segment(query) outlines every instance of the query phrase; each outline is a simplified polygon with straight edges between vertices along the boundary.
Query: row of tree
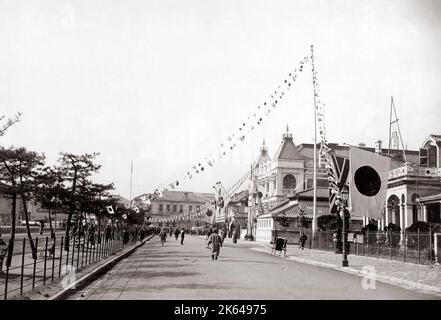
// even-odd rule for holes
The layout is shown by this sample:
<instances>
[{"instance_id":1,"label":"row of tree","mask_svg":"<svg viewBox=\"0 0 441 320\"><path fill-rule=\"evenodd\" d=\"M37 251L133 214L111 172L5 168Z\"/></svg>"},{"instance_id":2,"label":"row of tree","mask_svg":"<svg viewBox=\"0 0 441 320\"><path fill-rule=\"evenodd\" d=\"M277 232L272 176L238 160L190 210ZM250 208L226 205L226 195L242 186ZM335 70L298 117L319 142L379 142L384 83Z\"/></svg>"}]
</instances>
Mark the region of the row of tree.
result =
<instances>
[{"instance_id":1,"label":"row of tree","mask_svg":"<svg viewBox=\"0 0 441 320\"><path fill-rule=\"evenodd\" d=\"M125 214L129 217L128 222L140 224L144 221L145 209L135 213L132 209L126 207L108 193L114 189L113 183L107 184L96 183L91 180L92 176L99 171L101 166L95 162L99 153L77 155L70 153L61 153L56 165L48 166L44 154L28 150L22 147L17 148L13 147L8 148L0 147L0 193L11 200L11 226L10 243L14 244L17 209L17 204L21 201L27 233L34 258L36 258L37 249L32 238L29 220L28 204L30 200L37 203L48 212L51 235L55 237L52 227L51 213L55 212L67 214L67 221L65 233L65 250L69 251L70 235L74 217L78 223L77 227L81 229L83 220L87 213L96 215L98 219L98 232L101 228L100 219L105 218L118 218ZM114 208L115 214L110 215L105 207L110 206Z\"/></svg>"}]
</instances>

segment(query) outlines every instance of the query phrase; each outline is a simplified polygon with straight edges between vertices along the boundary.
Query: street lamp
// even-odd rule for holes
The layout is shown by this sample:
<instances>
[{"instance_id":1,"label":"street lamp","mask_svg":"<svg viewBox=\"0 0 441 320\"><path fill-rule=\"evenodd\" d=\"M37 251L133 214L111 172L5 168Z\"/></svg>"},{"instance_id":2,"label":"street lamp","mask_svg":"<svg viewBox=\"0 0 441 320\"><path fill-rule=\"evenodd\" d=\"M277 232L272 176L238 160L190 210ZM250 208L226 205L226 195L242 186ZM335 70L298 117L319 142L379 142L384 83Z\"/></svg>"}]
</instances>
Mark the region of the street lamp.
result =
<instances>
[{"instance_id":1,"label":"street lamp","mask_svg":"<svg viewBox=\"0 0 441 320\"><path fill-rule=\"evenodd\" d=\"M342 266L344 267L348 267L347 252L347 234L346 217L346 210L347 202L349 194L348 188L344 185L341 192L341 196L342 200L340 206L340 214L343 220L343 231L342 229L343 237L343 255Z\"/></svg>"}]
</instances>

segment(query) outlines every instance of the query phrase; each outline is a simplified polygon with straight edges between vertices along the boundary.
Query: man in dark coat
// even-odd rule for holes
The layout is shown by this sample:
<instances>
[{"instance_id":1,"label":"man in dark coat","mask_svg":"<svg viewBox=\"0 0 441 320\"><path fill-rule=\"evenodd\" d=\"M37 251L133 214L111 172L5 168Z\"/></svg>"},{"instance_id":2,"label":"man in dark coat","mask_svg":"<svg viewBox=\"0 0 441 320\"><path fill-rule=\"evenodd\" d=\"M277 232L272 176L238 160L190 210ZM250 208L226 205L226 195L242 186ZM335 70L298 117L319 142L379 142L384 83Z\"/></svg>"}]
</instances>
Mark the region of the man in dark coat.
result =
<instances>
[{"instance_id":1,"label":"man in dark coat","mask_svg":"<svg viewBox=\"0 0 441 320\"><path fill-rule=\"evenodd\" d=\"M212 260L217 260L220 252L221 242L222 244L222 239L218 233L216 229L210 236L208 240L208 245L212 244L211 245L212 256Z\"/></svg>"},{"instance_id":2,"label":"man in dark coat","mask_svg":"<svg viewBox=\"0 0 441 320\"><path fill-rule=\"evenodd\" d=\"M181 238L181 245L183 245L185 235L185 231L186 230L182 229L180 234Z\"/></svg>"}]
</instances>

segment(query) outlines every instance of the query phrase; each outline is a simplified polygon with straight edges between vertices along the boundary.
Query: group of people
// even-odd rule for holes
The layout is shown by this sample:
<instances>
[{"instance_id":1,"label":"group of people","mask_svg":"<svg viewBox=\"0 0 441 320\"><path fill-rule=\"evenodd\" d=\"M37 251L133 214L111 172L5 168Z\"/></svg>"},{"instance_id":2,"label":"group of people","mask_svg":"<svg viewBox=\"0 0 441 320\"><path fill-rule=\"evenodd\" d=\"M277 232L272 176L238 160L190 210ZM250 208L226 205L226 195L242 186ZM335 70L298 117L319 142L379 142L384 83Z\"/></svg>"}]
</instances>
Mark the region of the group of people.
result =
<instances>
[{"instance_id":1,"label":"group of people","mask_svg":"<svg viewBox=\"0 0 441 320\"><path fill-rule=\"evenodd\" d=\"M180 232L178 228L176 228L174 232L175 238L177 241L180 234L181 241L181 245L185 244L184 243L185 234L185 230L182 228ZM163 228L159 234L162 246L163 246L166 241L167 236L167 232L166 228ZM173 234L173 231L170 227L170 238Z\"/></svg>"},{"instance_id":2,"label":"group of people","mask_svg":"<svg viewBox=\"0 0 441 320\"><path fill-rule=\"evenodd\" d=\"M217 260L219 255L222 244L226 236L226 232L223 230L221 230L221 236L216 228L214 231L210 230L207 235L207 248L211 249L211 254L212 260ZM183 245L185 236L185 230L181 228L181 232L177 227L174 231L171 228L168 235L166 227L162 229L159 234L160 242L163 247L169 234L170 238L174 233L175 239L177 241L180 235L181 241L181 245Z\"/></svg>"}]
</instances>

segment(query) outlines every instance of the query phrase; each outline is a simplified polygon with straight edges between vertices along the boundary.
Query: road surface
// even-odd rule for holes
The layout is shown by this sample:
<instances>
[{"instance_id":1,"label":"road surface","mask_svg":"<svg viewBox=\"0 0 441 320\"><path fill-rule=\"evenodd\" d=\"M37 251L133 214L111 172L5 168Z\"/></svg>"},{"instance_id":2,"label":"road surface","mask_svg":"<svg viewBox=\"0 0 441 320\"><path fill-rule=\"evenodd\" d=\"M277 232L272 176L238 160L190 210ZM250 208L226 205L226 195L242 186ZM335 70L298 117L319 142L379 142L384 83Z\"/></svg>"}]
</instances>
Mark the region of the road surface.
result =
<instances>
[{"instance_id":1,"label":"road surface","mask_svg":"<svg viewBox=\"0 0 441 320\"><path fill-rule=\"evenodd\" d=\"M229 238L221 249L219 260L213 261L202 237L187 235L183 244L170 237L162 247L157 236L155 237L127 258L119 262L115 267L83 289L74 293L69 299L167 299L206 300L229 299L283 300L288 299L440 299L436 296L423 294L413 290L376 282L376 289L366 290L362 288L362 278L354 275L304 264L273 256L250 248L260 246L252 242L242 241L238 244L233 244Z\"/></svg>"}]
</instances>

